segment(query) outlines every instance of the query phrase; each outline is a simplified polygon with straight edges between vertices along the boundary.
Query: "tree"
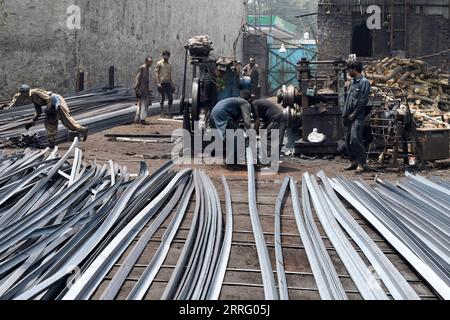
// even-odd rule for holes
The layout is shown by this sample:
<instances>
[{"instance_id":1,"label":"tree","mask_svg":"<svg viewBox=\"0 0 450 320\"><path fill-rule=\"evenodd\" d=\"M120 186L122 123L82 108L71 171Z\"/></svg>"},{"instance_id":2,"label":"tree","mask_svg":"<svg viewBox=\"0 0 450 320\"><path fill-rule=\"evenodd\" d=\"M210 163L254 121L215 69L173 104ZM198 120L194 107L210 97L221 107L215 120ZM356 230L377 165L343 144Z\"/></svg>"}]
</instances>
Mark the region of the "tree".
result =
<instances>
[{"instance_id":1,"label":"tree","mask_svg":"<svg viewBox=\"0 0 450 320\"><path fill-rule=\"evenodd\" d=\"M6 24L6 22L8 14L6 10L6 0L0 0L0 26L2 26Z\"/></svg>"},{"instance_id":2,"label":"tree","mask_svg":"<svg viewBox=\"0 0 450 320\"><path fill-rule=\"evenodd\" d=\"M318 0L248 0L248 13L251 15L274 15L279 16L285 20L297 26L300 35L307 31L311 31L316 32L317 28L317 15L315 15L299 18L298 16L311 13L316 13L318 10Z\"/></svg>"}]
</instances>

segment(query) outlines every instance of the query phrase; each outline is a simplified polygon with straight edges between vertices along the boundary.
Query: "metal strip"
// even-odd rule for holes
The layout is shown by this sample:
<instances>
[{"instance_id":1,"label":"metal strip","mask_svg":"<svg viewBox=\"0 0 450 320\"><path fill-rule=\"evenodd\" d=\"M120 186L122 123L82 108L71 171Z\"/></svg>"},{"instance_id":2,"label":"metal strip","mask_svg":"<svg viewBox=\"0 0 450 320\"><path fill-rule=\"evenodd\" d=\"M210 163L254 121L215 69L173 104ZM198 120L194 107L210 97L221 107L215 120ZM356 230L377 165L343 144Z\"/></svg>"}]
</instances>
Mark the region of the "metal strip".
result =
<instances>
[{"instance_id":1,"label":"metal strip","mask_svg":"<svg viewBox=\"0 0 450 320\"><path fill-rule=\"evenodd\" d=\"M343 185L334 180L330 181L333 188L337 192L343 197L375 227L383 236L419 273L443 298L447 300L450 299L450 289L436 274L429 266L425 263L409 248L378 219L366 205L362 203L349 193Z\"/></svg>"},{"instance_id":2,"label":"metal strip","mask_svg":"<svg viewBox=\"0 0 450 320\"><path fill-rule=\"evenodd\" d=\"M285 272L283 255L281 237L281 212L283 205L283 203L290 181L289 177L286 177L284 180L279 193L276 200L274 229L275 235L274 239L275 243L275 251L277 274L280 300L289 300L288 286Z\"/></svg>"},{"instance_id":3,"label":"metal strip","mask_svg":"<svg viewBox=\"0 0 450 320\"><path fill-rule=\"evenodd\" d=\"M247 148L248 183L248 192L250 216L255 239L259 262L261 268L265 295L266 300L278 300L278 291L275 284L275 281L271 263L264 237L261 224L259 218L257 208L255 179L254 165L253 152L251 148Z\"/></svg>"}]
</instances>

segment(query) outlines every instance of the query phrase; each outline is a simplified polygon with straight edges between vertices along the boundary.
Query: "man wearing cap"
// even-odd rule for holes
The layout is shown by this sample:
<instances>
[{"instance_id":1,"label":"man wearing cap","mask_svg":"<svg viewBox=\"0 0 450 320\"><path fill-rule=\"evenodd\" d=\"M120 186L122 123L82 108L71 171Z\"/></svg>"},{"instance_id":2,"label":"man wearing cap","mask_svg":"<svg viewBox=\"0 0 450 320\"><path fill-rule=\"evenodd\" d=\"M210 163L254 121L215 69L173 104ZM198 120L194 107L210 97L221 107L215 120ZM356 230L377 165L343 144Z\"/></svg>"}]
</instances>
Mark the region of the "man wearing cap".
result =
<instances>
[{"instance_id":1,"label":"man wearing cap","mask_svg":"<svg viewBox=\"0 0 450 320\"><path fill-rule=\"evenodd\" d=\"M169 61L171 54L168 50L164 50L162 54L162 59L156 63L156 79L158 91L161 95L161 103L160 101L161 109L161 115L164 116L165 114L164 109L164 105L166 97L168 98L169 111L169 115L170 115L173 102L173 98L174 88L172 80L172 67Z\"/></svg>"},{"instance_id":2,"label":"man wearing cap","mask_svg":"<svg viewBox=\"0 0 450 320\"><path fill-rule=\"evenodd\" d=\"M243 75L251 78L251 92L255 99L260 99L261 95L262 79L262 74L260 66L256 63L256 59L254 58L250 58L249 63L242 71Z\"/></svg>"},{"instance_id":3,"label":"man wearing cap","mask_svg":"<svg viewBox=\"0 0 450 320\"><path fill-rule=\"evenodd\" d=\"M88 128L81 126L70 114L69 107L62 96L42 89L32 89L26 85L22 85L19 90L19 93L15 95L13 99L6 109L12 108L18 105L21 100L29 98L34 105L35 109L35 113L33 117L25 126L26 130L28 130L36 124L34 123L38 120L42 113L42 107L45 107L45 119L44 121L48 137L50 147L54 147L56 144L56 140L58 125L58 121L61 120L62 124L71 131L78 132L82 134L85 142L87 140Z\"/></svg>"}]
</instances>

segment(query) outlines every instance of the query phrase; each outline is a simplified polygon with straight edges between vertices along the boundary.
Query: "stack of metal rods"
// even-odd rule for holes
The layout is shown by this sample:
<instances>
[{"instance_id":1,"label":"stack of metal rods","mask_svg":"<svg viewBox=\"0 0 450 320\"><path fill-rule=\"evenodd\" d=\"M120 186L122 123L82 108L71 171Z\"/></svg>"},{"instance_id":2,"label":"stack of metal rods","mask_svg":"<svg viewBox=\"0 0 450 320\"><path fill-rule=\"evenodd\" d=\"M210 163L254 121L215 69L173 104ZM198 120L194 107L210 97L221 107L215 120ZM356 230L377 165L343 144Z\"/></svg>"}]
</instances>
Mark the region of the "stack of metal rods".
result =
<instances>
[{"instance_id":1,"label":"stack of metal rods","mask_svg":"<svg viewBox=\"0 0 450 320\"><path fill-rule=\"evenodd\" d=\"M276 242L281 242L279 216L282 209L282 199L286 197L289 185L292 197L294 212L299 232L322 299L329 300L348 299L321 237L313 215L315 213L320 223L363 298L374 300L385 300L389 297L381 286L380 279L392 298L398 300L419 300L419 296L398 270L370 237L351 215L333 189L333 187L359 211L360 207L364 207L363 197L348 196L336 181L343 181L343 177L332 180L328 179L324 173L320 172L317 178L305 173L302 180L302 197L298 195L296 183L292 178L286 177L277 200L275 215L275 236ZM281 296L286 297L284 269L281 246L276 246L275 249L280 292ZM370 266L363 261L354 247L347 238L347 233L356 244L369 262ZM444 190L441 185L432 185L426 180L421 180L426 186L439 188L441 193L437 196L443 196ZM390 238L386 238L397 249L396 242L392 243ZM440 294L445 298L445 288ZM408 182L400 182L400 186ZM422 178L415 177L419 182ZM433 214L440 214L437 210ZM370 223L374 219L368 219Z\"/></svg>"},{"instance_id":2,"label":"stack of metal rods","mask_svg":"<svg viewBox=\"0 0 450 320\"><path fill-rule=\"evenodd\" d=\"M170 171L174 164L170 161L151 175L143 162L137 178L131 179L126 169L111 162L107 165L101 166L95 163L85 164L76 139L65 155L59 156L57 148L49 154L49 150L35 151L28 150L11 156L0 154L0 299L90 299L105 277L142 231L148 227L125 259L127 263L118 271L102 295L101 299L114 299L137 261L156 232L175 210L168 229L164 235L160 247L128 298L133 299L143 299L160 269L176 234L184 218L193 193L198 197L197 226L193 233L195 253L187 252L187 260L181 261L178 269L186 280L180 289L185 299L218 299L230 253L232 228L231 198L225 179L224 184L227 206L225 234L219 195L206 173L187 169L175 173Z\"/></svg>"},{"instance_id":3,"label":"stack of metal rods","mask_svg":"<svg viewBox=\"0 0 450 320\"><path fill-rule=\"evenodd\" d=\"M86 126L90 129L90 133L97 133L118 126L132 123L135 117L136 109L136 99L130 89L117 88L113 89L104 89L101 85L89 90L65 97L65 99L70 109L72 115L81 125ZM15 107L9 110L0 110L0 145L13 145L20 139L23 134L37 134L39 145L48 146L43 116L28 133L24 128L25 124L33 117L35 110L33 105L27 105L25 106ZM66 128L60 125L58 131L56 142L60 143L72 140L73 139ZM160 105L156 103L148 108L148 116L154 116L160 114ZM174 106L179 105L179 101L175 101Z\"/></svg>"},{"instance_id":4,"label":"stack of metal rods","mask_svg":"<svg viewBox=\"0 0 450 320\"><path fill-rule=\"evenodd\" d=\"M215 300L219 298L222 285L231 249L232 231L232 222L231 199L228 187L223 177L223 181L226 198L227 215L226 232L222 239L222 216L219 196L212 182L203 171L194 172L193 180L196 202L194 216L187 239L177 263L161 299L168 300ZM135 300L142 278L127 298Z\"/></svg>"},{"instance_id":5,"label":"stack of metal rods","mask_svg":"<svg viewBox=\"0 0 450 320\"><path fill-rule=\"evenodd\" d=\"M328 180L332 187L374 226L401 255L405 258L442 298L450 300L450 253L449 249L450 233L450 190L445 183L440 184L424 178L407 173L407 177L395 185L391 183L378 180L376 187L370 187L363 181L352 182L342 177Z\"/></svg>"}]
</instances>

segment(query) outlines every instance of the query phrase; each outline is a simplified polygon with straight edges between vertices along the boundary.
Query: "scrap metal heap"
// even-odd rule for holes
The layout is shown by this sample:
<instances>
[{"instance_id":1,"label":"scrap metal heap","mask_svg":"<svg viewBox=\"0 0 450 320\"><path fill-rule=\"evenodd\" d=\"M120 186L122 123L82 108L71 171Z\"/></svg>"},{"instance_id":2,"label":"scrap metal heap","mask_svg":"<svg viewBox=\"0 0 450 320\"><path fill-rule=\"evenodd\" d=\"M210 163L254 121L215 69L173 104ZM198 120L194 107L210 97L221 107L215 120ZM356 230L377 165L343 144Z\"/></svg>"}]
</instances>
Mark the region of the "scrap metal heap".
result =
<instances>
[{"instance_id":1,"label":"scrap metal heap","mask_svg":"<svg viewBox=\"0 0 450 320\"><path fill-rule=\"evenodd\" d=\"M111 162L107 165L85 164L76 139L65 155L58 155L58 150L26 151L8 156L0 152L0 299L91 299L95 297L107 300L117 298L134 268L160 229L164 231L159 246L131 288L127 288L127 300L145 299L162 268L184 220L190 224L188 235L161 298L188 300L219 299L230 258L233 236L232 198L226 180L222 177L225 201L224 211L216 188L205 172L188 169L170 171L174 164L171 160L151 175L143 163L138 176L132 177L126 169ZM344 300L348 297L319 230L320 224L364 300L420 299L416 291L344 205L343 198L382 235L434 290L441 298L450 299L449 249L450 205L450 181L430 180L410 174L395 185L379 180L374 187L362 181L351 182L343 178L328 179L323 172L316 177L304 173L300 193L296 182L288 176L284 181L274 207L275 216L274 225L276 263L271 260L258 212L256 181L252 151L248 148L248 204L266 299L290 299L281 243L281 220L288 189L291 194L295 219L321 299ZM363 257L371 264L369 269ZM276 266L277 278L272 270Z\"/></svg>"}]
</instances>

